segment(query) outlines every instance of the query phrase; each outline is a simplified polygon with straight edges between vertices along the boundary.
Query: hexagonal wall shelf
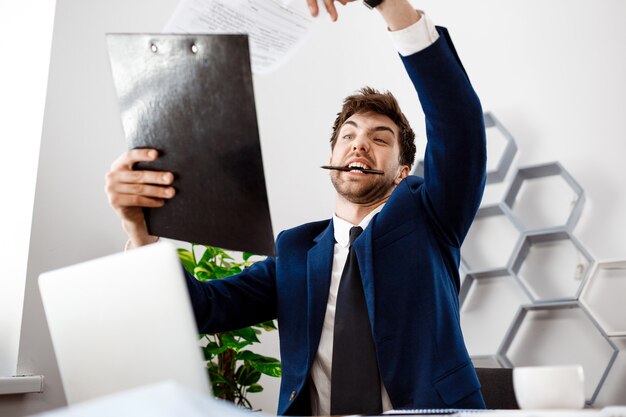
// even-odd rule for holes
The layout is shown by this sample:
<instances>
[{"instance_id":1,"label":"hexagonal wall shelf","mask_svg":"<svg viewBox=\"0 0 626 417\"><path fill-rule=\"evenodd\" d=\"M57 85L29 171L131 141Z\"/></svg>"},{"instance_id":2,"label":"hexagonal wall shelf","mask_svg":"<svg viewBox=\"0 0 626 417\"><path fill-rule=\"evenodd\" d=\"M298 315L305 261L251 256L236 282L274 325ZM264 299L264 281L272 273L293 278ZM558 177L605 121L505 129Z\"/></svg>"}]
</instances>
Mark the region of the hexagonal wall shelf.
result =
<instances>
[{"instance_id":1,"label":"hexagonal wall shelf","mask_svg":"<svg viewBox=\"0 0 626 417\"><path fill-rule=\"evenodd\" d=\"M578 302L562 302L550 304L523 306L518 312L498 352L507 367L580 364L583 368L585 377L585 391L588 404L593 404L618 354L618 349L598 324Z\"/></svg>"},{"instance_id":2,"label":"hexagonal wall shelf","mask_svg":"<svg viewBox=\"0 0 626 417\"><path fill-rule=\"evenodd\" d=\"M617 261L607 261L598 263L594 266L587 283L580 296L580 300L597 320L602 326L609 336L626 336L626 309L624 306L624 297L626 294L626 260L621 260Z\"/></svg>"},{"instance_id":3,"label":"hexagonal wall shelf","mask_svg":"<svg viewBox=\"0 0 626 417\"><path fill-rule=\"evenodd\" d=\"M526 229L534 231L542 229L547 230L562 228L573 229L581 214L585 198L583 190L568 172L557 162L519 169L504 197L504 202L515 216L519 219Z\"/></svg>"},{"instance_id":4,"label":"hexagonal wall shelf","mask_svg":"<svg viewBox=\"0 0 626 417\"><path fill-rule=\"evenodd\" d=\"M620 351L615 360L599 394L594 403L594 408L596 409L609 406L613 406L619 404L623 405L626 404L626 337L610 337L611 341L617 346Z\"/></svg>"},{"instance_id":5,"label":"hexagonal wall shelf","mask_svg":"<svg viewBox=\"0 0 626 417\"><path fill-rule=\"evenodd\" d=\"M487 141L487 184L500 182L504 180L512 164L514 158L517 152L517 146L513 137L491 112L484 113L484 121L486 129Z\"/></svg>"},{"instance_id":6,"label":"hexagonal wall shelf","mask_svg":"<svg viewBox=\"0 0 626 417\"><path fill-rule=\"evenodd\" d=\"M576 299L579 295L593 261L592 257L577 239L568 232L563 230L556 232L527 234L520 242L513 260L511 269L519 278L522 283L526 286L534 301L542 302L567 299Z\"/></svg>"},{"instance_id":7,"label":"hexagonal wall shelf","mask_svg":"<svg viewBox=\"0 0 626 417\"><path fill-rule=\"evenodd\" d=\"M460 295L460 311L461 325L465 338L465 343L472 358L487 358L495 355L510 324L520 306L530 302L530 298L516 278L506 269L480 273L468 274L461 288ZM487 328L490 332L484 332Z\"/></svg>"},{"instance_id":8,"label":"hexagonal wall shelf","mask_svg":"<svg viewBox=\"0 0 626 417\"><path fill-rule=\"evenodd\" d=\"M460 263L460 318L467 347L475 367L491 368L541 365L580 364L584 367L587 402L593 405L606 379L607 385L598 401L601 406L615 403L614 397L621 401L625 391L621 391L623 372L626 366L626 350L619 354L614 340L626 340L626 310L623 306L623 296L626 292L626 260L595 263L590 254L572 233L582 213L586 196L581 187L559 162L555 162L521 168L512 175L508 175L517 151L517 146L513 137L492 114L487 112L484 116L487 139L487 185L481 207L463 244ZM424 176L424 160L419 160L412 173ZM512 176L510 185L503 182Z\"/></svg>"},{"instance_id":9,"label":"hexagonal wall shelf","mask_svg":"<svg viewBox=\"0 0 626 417\"><path fill-rule=\"evenodd\" d=\"M501 358L496 355L472 355L471 358L474 368L502 368L503 366Z\"/></svg>"},{"instance_id":10,"label":"hexagonal wall shelf","mask_svg":"<svg viewBox=\"0 0 626 417\"><path fill-rule=\"evenodd\" d=\"M461 262L466 271L480 271L505 268L508 264L521 234L521 226L503 204L498 204L482 207L478 211L476 217L464 241L461 252Z\"/></svg>"},{"instance_id":11,"label":"hexagonal wall shelf","mask_svg":"<svg viewBox=\"0 0 626 417\"><path fill-rule=\"evenodd\" d=\"M487 174L486 183L488 184L500 182L504 180L512 164L512 162L517 152L517 146L513 137L495 117L492 113L487 112L483 114L487 138ZM413 175L424 176L424 161L419 159L412 172Z\"/></svg>"}]
</instances>

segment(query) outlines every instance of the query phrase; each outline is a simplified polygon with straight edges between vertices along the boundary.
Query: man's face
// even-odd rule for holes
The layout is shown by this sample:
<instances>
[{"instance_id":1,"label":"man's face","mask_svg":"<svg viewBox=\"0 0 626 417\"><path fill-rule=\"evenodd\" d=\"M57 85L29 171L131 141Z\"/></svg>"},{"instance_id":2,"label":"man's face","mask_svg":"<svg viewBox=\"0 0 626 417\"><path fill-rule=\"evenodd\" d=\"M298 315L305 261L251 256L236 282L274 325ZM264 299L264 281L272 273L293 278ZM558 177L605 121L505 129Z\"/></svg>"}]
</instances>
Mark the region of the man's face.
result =
<instances>
[{"instance_id":1,"label":"man's face","mask_svg":"<svg viewBox=\"0 0 626 417\"><path fill-rule=\"evenodd\" d=\"M359 171L331 171L331 180L338 194L352 203L364 204L377 202L388 196L398 183L409 174L409 166L399 164L400 147L399 140L399 128L389 117L377 113L370 112L353 115L340 127L335 146L332 152L330 161L331 165L345 167L355 165L365 168L385 171L383 175L371 174L365 174Z\"/></svg>"}]
</instances>

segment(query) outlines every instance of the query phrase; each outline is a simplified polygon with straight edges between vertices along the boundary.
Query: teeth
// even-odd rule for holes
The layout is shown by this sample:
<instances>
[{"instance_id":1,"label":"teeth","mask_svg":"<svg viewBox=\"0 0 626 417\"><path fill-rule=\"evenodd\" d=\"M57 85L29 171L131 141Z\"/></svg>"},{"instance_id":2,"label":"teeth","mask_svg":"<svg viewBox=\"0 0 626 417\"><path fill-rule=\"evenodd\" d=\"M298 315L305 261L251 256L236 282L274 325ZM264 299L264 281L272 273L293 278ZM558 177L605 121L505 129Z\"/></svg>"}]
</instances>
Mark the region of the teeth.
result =
<instances>
[{"instance_id":1,"label":"teeth","mask_svg":"<svg viewBox=\"0 0 626 417\"><path fill-rule=\"evenodd\" d=\"M360 162L351 162L348 167L351 168L359 168L366 169L368 168L367 165L364 164Z\"/></svg>"}]
</instances>

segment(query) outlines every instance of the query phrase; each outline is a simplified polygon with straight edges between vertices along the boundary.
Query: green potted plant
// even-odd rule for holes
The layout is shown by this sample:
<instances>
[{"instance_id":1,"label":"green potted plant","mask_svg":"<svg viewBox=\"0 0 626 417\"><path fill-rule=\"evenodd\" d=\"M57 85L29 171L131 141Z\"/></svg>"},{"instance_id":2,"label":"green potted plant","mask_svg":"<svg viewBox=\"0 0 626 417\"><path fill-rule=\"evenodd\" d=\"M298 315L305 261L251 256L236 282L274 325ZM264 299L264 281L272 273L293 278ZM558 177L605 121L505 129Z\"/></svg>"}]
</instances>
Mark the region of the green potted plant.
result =
<instances>
[{"instance_id":1,"label":"green potted plant","mask_svg":"<svg viewBox=\"0 0 626 417\"><path fill-rule=\"evenodd\" d=\"M229 332L199 335L203 348L207 368L212 384L213 393L216 397L230 401L240 406L252 408L251 402L247 399L248 394L261 392L264 388L258 383L262 374L274 377L281 377L281 365L278 359L257 354L248 349L249 346L260 342L257 336L264 330L268 331L277 330L274 321L269 321L252 326ZM207 281L221 279L238 273L253 263L250 259L253 255L249 253L243 253L241 262L236 260L224 250L219 248L192 244L191 250L183 249L178 249L178 253L185 269L200 281ZM205 248L199 261L196 254L196 247Z\"/></svg>"}]
</instances>

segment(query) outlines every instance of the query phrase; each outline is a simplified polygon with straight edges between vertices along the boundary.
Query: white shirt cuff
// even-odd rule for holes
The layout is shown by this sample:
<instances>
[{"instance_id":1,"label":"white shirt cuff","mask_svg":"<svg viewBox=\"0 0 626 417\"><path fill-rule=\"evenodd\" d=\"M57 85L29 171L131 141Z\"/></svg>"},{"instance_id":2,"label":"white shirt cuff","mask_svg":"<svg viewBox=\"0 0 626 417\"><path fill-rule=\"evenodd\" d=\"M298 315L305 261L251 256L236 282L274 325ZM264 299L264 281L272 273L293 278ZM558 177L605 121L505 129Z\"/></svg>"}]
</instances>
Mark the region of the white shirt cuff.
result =
<instances>
[{"instance_id":1,"label":"white shirt cuff","mask_svg":"<svg viewBox=\"0 0 626 417\"><path fill-rule=\"evenodd\" d=\"M416 53L430 46L439 38L439 34L430 18L422 10L416 10L421 14L422 18L417 22L410 26L401 30L389 32L393 42L398 52L403 56L408 56Z\"/></svg>"},{"instance_id":2,"label":"white shirt cuff","mask_svg":"<svg viewBox=\"0 0 626 417\"><path fill-rule=\"evenodd\" d=\"M131 241L132 240L128 239L125 244L124 248L124 252L125 252L131 249L133 249L136 247L131 247ZM157 236L156 240L155 241L151 243L156 243L160 241L160 237Z\"/></svg>"}]
</instances>

